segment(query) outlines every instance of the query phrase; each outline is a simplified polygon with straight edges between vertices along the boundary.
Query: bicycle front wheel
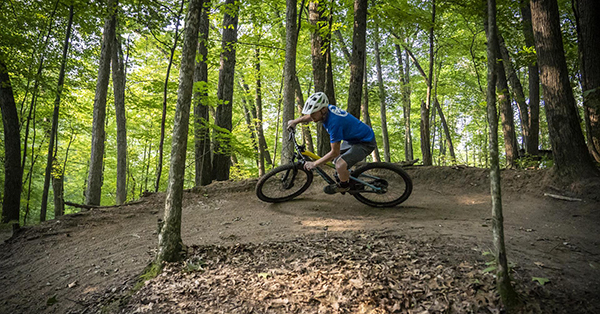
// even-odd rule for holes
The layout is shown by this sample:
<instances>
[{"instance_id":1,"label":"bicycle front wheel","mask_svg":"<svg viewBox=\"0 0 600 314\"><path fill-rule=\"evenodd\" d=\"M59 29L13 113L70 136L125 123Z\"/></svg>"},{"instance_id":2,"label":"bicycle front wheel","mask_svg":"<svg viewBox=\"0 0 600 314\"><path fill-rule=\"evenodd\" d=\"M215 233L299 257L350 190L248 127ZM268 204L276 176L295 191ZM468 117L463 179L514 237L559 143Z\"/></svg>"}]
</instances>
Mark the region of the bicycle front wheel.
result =
<instances>
[{"instance_id":1,"label":"bicycle front wheel","mask_svg":"<svg viewBox=\"0 0 600 314\"><path fill-rule=\"evenodd\" d=\"M275 203L288 201L298 196L308 189L312 182L313 178L313 173L304 169L302 164L298 163L294 164L288 164L277 167L273 169L260 178L256 186L256 196L263 201L268 202Z\"/></svg>"},{"instance_id":2,"label":"bicycle front wheel","mask_svg":"<svg viewBox=\"0 0 600 314\"><path fill-rule=\"evenodd\" d=\"M370 206L377 207L393 207L405 201L411 194L413 185L410 176L401 168L392 164L383 162L370 163L355 170L351 175L365 183L355 182L356 190L351 192L354 197L361 202Z\"/></svg>"}]
</instances>

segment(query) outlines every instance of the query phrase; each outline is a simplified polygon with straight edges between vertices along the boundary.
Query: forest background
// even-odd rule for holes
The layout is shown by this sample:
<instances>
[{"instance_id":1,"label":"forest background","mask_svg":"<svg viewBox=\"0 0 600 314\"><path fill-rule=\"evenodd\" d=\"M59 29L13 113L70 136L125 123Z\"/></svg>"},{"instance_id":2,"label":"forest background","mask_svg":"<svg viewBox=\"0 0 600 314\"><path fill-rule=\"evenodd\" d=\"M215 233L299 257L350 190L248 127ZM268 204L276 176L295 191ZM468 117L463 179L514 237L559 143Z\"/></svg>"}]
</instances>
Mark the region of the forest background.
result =
<instances>
[{"instance_id":1,"label":"forest background","mask_svg":"<svg viewBox=\"0 0 600 314\"><path fill-rule=\"evenodd\" d=\"M62 189L63 200L79 204L110 205L135 200L147 192L166 191L176 102L186 1L3 1L0 8L1 66L6 68L16 106L20 143L21 183L19 225L34 224L61 214L52 201L56 190ZM488 168L488 123L486 117L486 58L485 1L433 1L401 0L369 2L366 34L365 69L361 119L373 126L379 146L373 158L393 162L418 159L425 165L461 164ZM284 64L286 60L286 1L248 1L206 2L208 27L200 29L200 45L208 49L195 57L199 67L205 60L207 78L195 78L194 119L190 125L183 187L190 188L217 180L239 180L260 175L285 157L283 121L285 116L284 85ZM498 1L498 30L510 59L504 57L506 70L513 68L508 109L501 114L501 166L516 167L519 148L535 156L539 149L551 149L544 103L532 98L540 86L530 86L531 66L536 64L536 50L527 35L527 1ZM303 1L297 7L296 99L298 105L321 84L314 73L316 56L322 55L331 67L330 79L335 95L329 100L346 110L350 97L354 10L354 1L335 0L320 3ZM582 91L575 1L559 0L560 23L571 88L574 92L582 130L592 144L583 103L586 92ZM102 95L98 96L99 69L108 67L101 57L108 37L106 30L114 19L113 76L106 76L106 117L101 124L105 132L105 145L100 153L102 162L93 161L95 117ZM308 146L323 155L328 144L317 126L312 123L303 135ZM231 101L223 100L219 67L227 63L232 66ZM89 196L92 169L90 163L101 166L97 200ZM531 108L536 102L540 105L539 131L529 135ZM126 138L126 163L119 163L118 142ZM0 150L4 162L10 150L3 135ZM11 177L3 171L0 184L5 187ZM325 43L314 50L315 37ZM64 214L80 210L67 205ZM526 146L538 135L537 145ZM212 144L198 146L201 138ZM521 94L512 84L520 82ZM123 129L127 136L118 138Z\"/></svg>"}]
</instances>

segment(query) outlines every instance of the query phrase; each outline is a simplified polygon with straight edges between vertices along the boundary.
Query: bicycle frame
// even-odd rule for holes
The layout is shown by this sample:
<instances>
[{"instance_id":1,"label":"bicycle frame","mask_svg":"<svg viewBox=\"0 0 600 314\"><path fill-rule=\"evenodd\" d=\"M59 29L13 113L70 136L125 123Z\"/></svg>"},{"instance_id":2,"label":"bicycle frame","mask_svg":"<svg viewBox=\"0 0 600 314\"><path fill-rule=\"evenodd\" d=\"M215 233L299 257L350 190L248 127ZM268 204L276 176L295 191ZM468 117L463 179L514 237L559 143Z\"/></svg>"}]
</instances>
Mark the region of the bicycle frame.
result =
<instances>
[{"instance_id":1,"label":"bicycle frame","mask_svg":"<svg viewBox=\"0 0 600 314\"><path fill-rule=\"evenodd\" d=\"M295 130L290 128L289 140L293 142L296 152L292 159L292 163L296 164L294 160L298 159L302 167L307 161L316 160L320 159L321 157L314 153L310 151L306 150L305 145L299 145L296 140L295 135ZM350 179L372 189L373 192L378 193L383 190L381 188L373 185L355 177L350 174ZM337 182L327 174L324 170L319 167L313 169L329 184L333 184ZM326 165L331 168L335 168L332 162L328 162ZM372 179L378 179L378 177L368 175L364 175Z\"/></svg>"}]
</instances>

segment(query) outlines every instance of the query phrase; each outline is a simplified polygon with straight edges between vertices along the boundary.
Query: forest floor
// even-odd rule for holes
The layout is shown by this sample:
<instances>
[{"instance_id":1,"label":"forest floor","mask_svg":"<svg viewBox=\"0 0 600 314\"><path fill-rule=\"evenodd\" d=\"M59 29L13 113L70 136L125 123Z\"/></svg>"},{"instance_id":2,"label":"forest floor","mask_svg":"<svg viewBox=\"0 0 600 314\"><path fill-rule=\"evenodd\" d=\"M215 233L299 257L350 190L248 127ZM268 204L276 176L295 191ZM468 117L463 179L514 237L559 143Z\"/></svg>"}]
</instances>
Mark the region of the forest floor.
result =
<instances>
[{"instance_id":1,"label":"forest floor","mask_svg":"<svg viewBox=\"0 0 600 314\"><path fill-rule=\"evenodd\" d=\"M11 239L9 233L2 233L0 248L0 313L450 313L500 313L504 312L495 290L493 272L487 272L492 250L492 226L488 170L460 167L408 167L414 182L413 194L406 202L394 208L376 209L364 205L348 195L326 195L322 193L323 180L316 180L307 192L294 201L280 204L262 203L254 194L255 179L239 182L220 182L184 194L182 237L188 251L185 263L167 265L162 274L134 289L144 269L157 253L157 220L163 216L164 193L153 194L132 205L84 211L26 228ZM551 187L545 180L546 172L541 170L502 170L505 237L512 278L523 305L521 313L600 313L600 191L575 195ZM566 201L548 197L544 193L580 197L582 201Z\"/></svg>"}]
</instances>

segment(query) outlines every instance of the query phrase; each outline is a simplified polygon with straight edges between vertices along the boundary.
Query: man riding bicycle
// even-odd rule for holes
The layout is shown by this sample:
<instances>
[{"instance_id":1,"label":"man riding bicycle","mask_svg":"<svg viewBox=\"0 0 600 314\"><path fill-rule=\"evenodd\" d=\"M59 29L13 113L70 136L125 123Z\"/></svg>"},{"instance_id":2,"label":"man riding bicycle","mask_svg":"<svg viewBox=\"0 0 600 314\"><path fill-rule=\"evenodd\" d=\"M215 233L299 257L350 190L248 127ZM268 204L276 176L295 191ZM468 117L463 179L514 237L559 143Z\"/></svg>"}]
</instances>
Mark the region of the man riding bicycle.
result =
<instances>
[{"instance_id":1,"label":"man riding bicycle","mask_svg":"<svg viewBox=\"0 0 600 314\"><path fill-rule=\"evenodd\" d=\"M340 180L339 184L333 184L325 187L324 191L329 194L334 194L340 192L346 192L351 189L349 168L365 158L377 147L373 130L367 125L345 111L330 104L326 95L322 92L317 92L309 97L302 110L303 117L288 121L288 128L293 128L300 123L307 123L311 121L317 122L322 121L324 127L330 135L330 140L331 150L321 158L313 162L306 162L304 166L305 170L311 170L329 161L333 160L337 172Z\"/></svg>"}]
</instances>

